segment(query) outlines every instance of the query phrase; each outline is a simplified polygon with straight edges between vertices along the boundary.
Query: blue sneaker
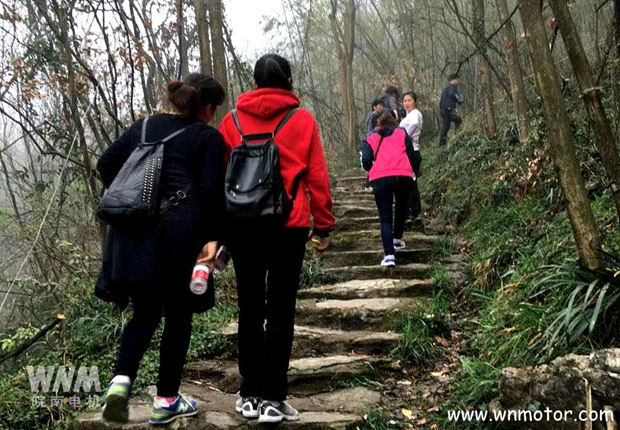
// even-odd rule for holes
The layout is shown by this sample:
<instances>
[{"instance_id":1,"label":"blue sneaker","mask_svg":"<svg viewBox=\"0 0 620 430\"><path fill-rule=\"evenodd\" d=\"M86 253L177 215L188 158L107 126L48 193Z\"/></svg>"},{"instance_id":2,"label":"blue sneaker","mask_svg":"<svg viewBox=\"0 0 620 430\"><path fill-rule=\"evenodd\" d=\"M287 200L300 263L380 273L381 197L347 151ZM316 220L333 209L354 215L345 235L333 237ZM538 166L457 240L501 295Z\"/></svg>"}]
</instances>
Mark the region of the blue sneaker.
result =
<instances>
[{"instance_id":1,"label":"blue sneaker","mask_svg":"<svg viewBox=\"0 0 620 430\"><path fill-rule=\"evenodd\" d=\"M103 419L107 421L118 422L127 422L129 417L129 412L128 403L130 395L130 384L122 383L116 383L110 382L107 387L105 398L105 402L102 413Z\"/></svg>"},{"instance_id":2,"label":"blue sneaker","mask_svg":"<svg viewBox=\"0 0 620 430\"><path fill-rule=\"evenodd\" d=\"M194 416L198 413L198 405L196 401L191 399L187 399L181 395L177 395L174 402L169 405L166 403L156 399L153 404L153 409L149 421L152 424L167 424L178 418Z\"/></svg>"},{"instance_id":3,"label":"blue sneaker","mask_svg":"<svg viewBox=\"0 0 620 430\"><path fill-rule=\"evenodd\" d=\"M382 267L394 267L396 266L395 259L394 255L386 255L382 261L381 264Z\"/></svg>"}]
</instances>

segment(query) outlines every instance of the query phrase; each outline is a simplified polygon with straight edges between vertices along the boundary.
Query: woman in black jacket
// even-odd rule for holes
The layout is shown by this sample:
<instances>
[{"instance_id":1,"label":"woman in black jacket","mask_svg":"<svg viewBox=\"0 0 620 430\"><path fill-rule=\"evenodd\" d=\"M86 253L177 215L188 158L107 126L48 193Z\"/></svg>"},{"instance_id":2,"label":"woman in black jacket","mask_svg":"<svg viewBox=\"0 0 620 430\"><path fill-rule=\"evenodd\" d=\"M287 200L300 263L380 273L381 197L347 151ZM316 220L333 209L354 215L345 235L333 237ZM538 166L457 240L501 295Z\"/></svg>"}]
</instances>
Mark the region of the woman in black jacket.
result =
<instances>
[{"instance_id":1,"label":"woman in black jacket","mask_svg":"<svg viewBox=\"0 0 620 430\"><path fill-rule=\"evenodd\" d=\"M108 387L103 414L105 420L125 422L128 418L128 403L131 383L135 379L140 362L163 315L165 322L160 348L160 364L157 392L150 422L156 424L168 423L178 417L195 415L198 411L196 402L180 396L178 391L191 335L193 313L204 311L213 306L214 294L212 284L205 295L197 296L189 290L192 269L198 257L209 262L213 262L224 209L225 148L221 134L207 124L212 118L217 107L222 104L225 94L223 87L211 76L193 73L182 82L174 81L168 84L168 97L177 114L160 114L149 117L145 132L145 142L154 142L188 126L188 129L165 144L161 178L162 202L170 202L155 222L145 225L125 225L112 227L107 239L100 276L96 288L98 294L123 305L131 297L134 313L124 331L114 377ZM110 185L129 156L141 140L143 119L136 122L101 155L97 168L106 187Z\"/></svg>"}]
</instances>

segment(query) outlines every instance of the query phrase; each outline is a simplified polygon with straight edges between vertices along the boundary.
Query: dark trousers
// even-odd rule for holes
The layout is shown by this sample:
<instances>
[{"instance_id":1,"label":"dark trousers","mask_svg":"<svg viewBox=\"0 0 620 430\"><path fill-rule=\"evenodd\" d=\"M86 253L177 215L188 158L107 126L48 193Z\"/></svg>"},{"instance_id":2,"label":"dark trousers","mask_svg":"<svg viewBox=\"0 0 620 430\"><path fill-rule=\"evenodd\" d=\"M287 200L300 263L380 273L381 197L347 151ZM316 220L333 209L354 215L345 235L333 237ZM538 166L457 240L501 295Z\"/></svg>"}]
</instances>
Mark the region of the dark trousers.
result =
<instances>
[{"instance_id":1,"label":"dark trousers","mask_svg":"<svg viewBox=\"0 0 620 430\"><path fill-rule=\"evenodd\" d=\"M455 125L455 129L458 130L462 122L462 118L456 114L455 110L448 111L444 109L440 110L441 121L441 125L439 145L444 145L447 139L447 135L450 128L452 121Z\"/></svg>"},{"instance_id":2,"label":"dark trousers","mask_svg":"<svg viewBox=\"0 0 620 430\"><path fill-rule=\"evenodd\" d=\"M412 218L416 218L420 215L422 211L421 202L421 197L418 184L419 182L419 175L422 158L419 151L414 151L414 163L413 167L416 179L413 183L410 199L410 212Z\"/></svg>"},{"instance_id":3,"label":"dark trousers","mask_svg":"<svg viewBox=\"0 0 620 430\"><path fill-rule=\"evenodd\" d=\"M242 397L257 397L266 400L281 401L287 399L287 374L293 341L296 298L309 228L277 228L245 224L231 230L231 236L228 242L235 270L237 283L239 312L238 331L238 360L239 370L243 380L240 393Z\"/></svg>"},{"instance_id":4,"label":"dark trousers","mask_svg":"<svg viewBox=\"0 0 620 430\"><path fill-rule=\"evenodd\" d=\"M134 309L132 317L123 333L120 351L115 373L129 376L133 382L136 377L140 362L149 346L155 331L158 327L164 310L164 328L160 348L160 359L159 376L157 386L157 395L165 397L173 397L177 395L190 341L192 328L192 313L187 304L177 303L166 300L165 309L160 287L154 283L137 284L132 288L131 296ZM186 285L178 288L190 288Z\"/></svg>"},{"instance_id":5,"label":"dark trousers","mask_svg":"<svg viewBox=\"0 0 620 430\"><path fill-rule=\"evenodd\" d=\"M393 243L393 239L402 239L406 221L409 203L409 198L412 188L412 178L402 177L390 177L373 181L375 199L379 213L383 246L385 255L394 255L395 251ZM395 201L395 210L392 209Z\"/></svg>"}]
</instances>

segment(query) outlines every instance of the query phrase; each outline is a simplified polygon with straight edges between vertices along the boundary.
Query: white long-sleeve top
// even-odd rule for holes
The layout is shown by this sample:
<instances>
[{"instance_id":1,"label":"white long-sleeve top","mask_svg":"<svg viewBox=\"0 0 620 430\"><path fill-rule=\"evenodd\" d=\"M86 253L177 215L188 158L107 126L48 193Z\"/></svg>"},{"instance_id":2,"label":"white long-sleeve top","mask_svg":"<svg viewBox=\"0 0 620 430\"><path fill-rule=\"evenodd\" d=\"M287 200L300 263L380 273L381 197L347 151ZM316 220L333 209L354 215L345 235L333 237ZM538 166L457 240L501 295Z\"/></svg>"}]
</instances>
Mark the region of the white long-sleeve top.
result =
<instances>
[{"instance_id":1,"label":"white long-sleeve top","mask_svg":"<svg viewBox=\"0 0 620 430\"><path fill-rule=\"evenodd\" d=\"M419 140L423 125L423 118L422 113L417 109L415 109L410 112L407 115L400 123L400 127L404 128L412 139L413 145L415 151L420 151Z\"/></svg>"}]
</instances>

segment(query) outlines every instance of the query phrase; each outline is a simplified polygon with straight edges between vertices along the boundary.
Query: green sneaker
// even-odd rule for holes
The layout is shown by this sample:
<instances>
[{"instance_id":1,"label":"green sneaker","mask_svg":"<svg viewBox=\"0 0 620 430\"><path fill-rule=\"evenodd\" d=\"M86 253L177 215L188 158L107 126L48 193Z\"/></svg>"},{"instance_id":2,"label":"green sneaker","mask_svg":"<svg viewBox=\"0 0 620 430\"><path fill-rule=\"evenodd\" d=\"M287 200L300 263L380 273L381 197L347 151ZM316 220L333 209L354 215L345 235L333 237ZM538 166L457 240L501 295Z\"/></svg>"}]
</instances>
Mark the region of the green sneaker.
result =
<instances>
[{"instance_id":1,"label":"green sneaker","mask_svg":"<svg viewBox=\"0 0 620 430\"><path fill-rule=\"evenodd\" d=\"M159 401L155 400L153 404L153 409L149 421L152 424L167 424L178 418L194 416L198 413L198 406L196 401L191 399L187 399L181 395L177 395L174 402L170 405L166 405Z\"/></svg>"},{"instance_id":2,"label":"green sneaker","mask_svg":"<svg viewBox=\"0 0 620 430\"><path fill-rule=\"evenodd\" d=\"M102 414L104 420L115 422L127 422L129 417L129 412L128 403L130 395L130 384L120 383L113 383L111 381L107 388Z\"/></svg>"}]
</instances>

